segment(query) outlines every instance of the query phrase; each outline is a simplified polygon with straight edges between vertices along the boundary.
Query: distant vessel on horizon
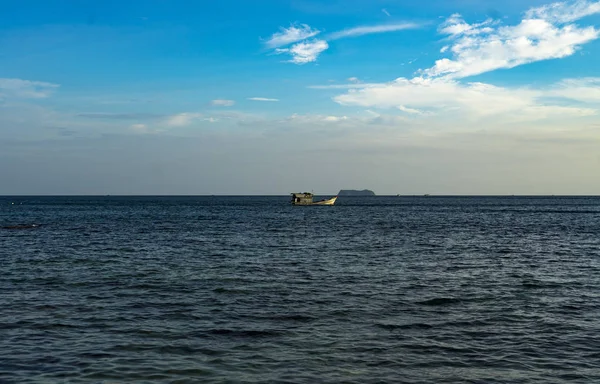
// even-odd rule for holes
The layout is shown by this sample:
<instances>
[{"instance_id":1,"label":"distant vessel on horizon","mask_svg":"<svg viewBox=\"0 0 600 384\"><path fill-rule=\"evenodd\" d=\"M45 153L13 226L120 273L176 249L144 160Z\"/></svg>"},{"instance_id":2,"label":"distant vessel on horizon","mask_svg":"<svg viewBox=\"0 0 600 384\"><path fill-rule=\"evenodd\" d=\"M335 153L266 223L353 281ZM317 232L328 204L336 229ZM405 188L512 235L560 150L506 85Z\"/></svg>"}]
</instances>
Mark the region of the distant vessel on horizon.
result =
<instances>
[{"instance_id":1,"label":"distant vessel on horizon","mask_svg":"<svg viewBox=\"0 0 600 384\"><path fill-rule=\"evenodd\" d=\"M313 193L305 192L303 193L292 193L292 197L291 204L294 205L301 205L305 206L312 205L325 205L330 206L334 205L336 200L338 196L335 196L329 199L324 199L313 203L313 197L314 197Z\"/></svg>"}]
</instances>

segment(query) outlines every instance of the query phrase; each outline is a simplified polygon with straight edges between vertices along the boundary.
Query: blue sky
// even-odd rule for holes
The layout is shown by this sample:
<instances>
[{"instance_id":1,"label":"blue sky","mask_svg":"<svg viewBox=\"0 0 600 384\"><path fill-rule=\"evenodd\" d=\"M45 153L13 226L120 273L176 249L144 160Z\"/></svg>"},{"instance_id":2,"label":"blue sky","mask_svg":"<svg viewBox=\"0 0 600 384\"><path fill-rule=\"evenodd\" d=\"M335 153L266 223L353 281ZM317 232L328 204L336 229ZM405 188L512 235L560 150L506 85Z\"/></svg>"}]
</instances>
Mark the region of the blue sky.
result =
<instances>
[{"instance_id":1,"label":"blue sky","mask_svg":"<svg viewBox=\"0 0 600 384\"><path fill-rule=\"evenodd\" d=\"M600 194L600 139L600 74L600 0L550 1L435 0L424 2L392 0L147 1L0 1L0 194L280 194L309 189L328 194L343 188L370 188L381 194Z\"/></svg>"}]
</instances>

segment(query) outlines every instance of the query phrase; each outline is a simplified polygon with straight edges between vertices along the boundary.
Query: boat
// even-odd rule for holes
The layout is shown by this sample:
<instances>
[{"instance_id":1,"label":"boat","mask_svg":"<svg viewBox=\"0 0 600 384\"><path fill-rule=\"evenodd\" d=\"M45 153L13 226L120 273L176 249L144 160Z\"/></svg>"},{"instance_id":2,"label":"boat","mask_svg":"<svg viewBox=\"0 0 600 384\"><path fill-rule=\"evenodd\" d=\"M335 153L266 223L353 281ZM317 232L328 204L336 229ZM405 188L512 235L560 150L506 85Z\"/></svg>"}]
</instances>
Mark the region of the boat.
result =
<instances>
[{"instance_id":1,"label":"boat","mask_svg":"<svg viewBox=\"0 0 600 384\"><path fill-rule=\"evenodd\" d=\"M314 202L313 200L314 194L307 192L302 193L292 193L292 197L291 204L294 205L325 205L329 206L334 205L336 200L337 200L338 195L331 198L318 201Z\"/></svg>"}]
</instances>

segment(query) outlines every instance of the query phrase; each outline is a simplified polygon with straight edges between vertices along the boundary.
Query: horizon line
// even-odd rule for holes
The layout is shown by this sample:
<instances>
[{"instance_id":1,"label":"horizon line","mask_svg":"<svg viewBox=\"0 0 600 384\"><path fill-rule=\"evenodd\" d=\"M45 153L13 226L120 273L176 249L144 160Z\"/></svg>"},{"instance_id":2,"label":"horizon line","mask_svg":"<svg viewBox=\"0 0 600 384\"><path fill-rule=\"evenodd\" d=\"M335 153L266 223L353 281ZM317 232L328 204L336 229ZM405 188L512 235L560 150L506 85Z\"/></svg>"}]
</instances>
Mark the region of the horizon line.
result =
<instances>
[{"instance_id":1,"label":"horizon line","mask_svg":"<svg viewBox=\"0 0 600 384\"><path fill-rule=\"evenodd\" d=\"M286 194L0 194L0 198L9 197L278 197L287 196L293 193ZM320 193L314 195L333 195L343 197L435 197L600 197L600 194L432 194L428 193L414 194L395 194L367 195L363 196L357 195L339 195L335 193Z\"/></svg>"}]
</instances>

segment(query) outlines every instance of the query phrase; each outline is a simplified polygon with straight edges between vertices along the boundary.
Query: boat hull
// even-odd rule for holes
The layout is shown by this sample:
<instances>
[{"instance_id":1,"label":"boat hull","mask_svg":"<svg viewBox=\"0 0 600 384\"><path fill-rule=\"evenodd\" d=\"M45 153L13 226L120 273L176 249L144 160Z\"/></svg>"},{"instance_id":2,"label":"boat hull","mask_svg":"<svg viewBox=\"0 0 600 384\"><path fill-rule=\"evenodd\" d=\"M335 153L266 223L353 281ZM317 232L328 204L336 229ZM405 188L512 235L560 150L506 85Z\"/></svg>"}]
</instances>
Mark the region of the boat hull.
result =
<instances>
[{"instance_id":1,"label":"boat hull","mask_svg":"<svg viewBox=\"0 0 600 384\"><path fill-rule=\"evenodd\" d=\"M314 205L323 206L330 206L334 205L336 200L337 200L337 196L330 199L323 200L315 202L309 202L311 203L305 202L293 202L292 205L305 206L316 206Z\"/></svg>"},{"instance_id":2,"label":"boat hull","mask_svg":"<svg viewBox=\"0 0 600 384\"><path fill-rule=\"evenodd\" d=\"M316 202L314 202L310 205L327 205L329 206L334 205L337 199L337 196L330 199L323 200Z\"/></svg>"}]
</instances>

